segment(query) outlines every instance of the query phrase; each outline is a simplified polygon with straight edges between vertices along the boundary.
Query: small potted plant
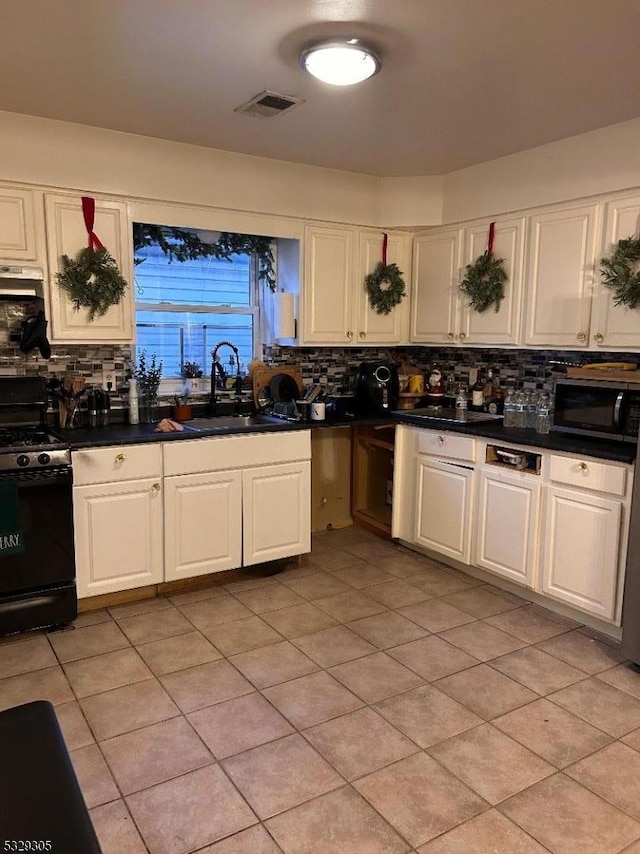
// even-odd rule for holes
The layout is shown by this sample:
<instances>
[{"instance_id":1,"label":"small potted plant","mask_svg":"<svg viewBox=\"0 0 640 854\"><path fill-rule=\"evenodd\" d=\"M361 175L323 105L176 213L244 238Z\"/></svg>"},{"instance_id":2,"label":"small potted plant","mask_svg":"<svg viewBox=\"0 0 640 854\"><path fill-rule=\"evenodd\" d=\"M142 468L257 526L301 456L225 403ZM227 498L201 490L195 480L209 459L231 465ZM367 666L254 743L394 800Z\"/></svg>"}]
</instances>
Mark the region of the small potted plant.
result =
<instances>
[{"instance_id":1,"label":"small potted plant","mask_svg":"<svg viewBox=\"0 0 640 854\"><path fill-rule=\"evenodd\" d=\"M133 375L137 381L140 401L140 421L145 422L153 422L157 420L158 398L158 393L162 372L163 361L158 359L154 352L149 360L145 349L139 353L137 362L133 370Z\"/></svg>"},{"instance_id":2,"label":"small potted plant","mask_svg":"<svg viewBox=\"0 0 640 854\"><path fill-rule=\"evenodd\" d=\"M188 391L181 395L174 395L173 419L180 422L191 420L193 417L193 413L192 406L188 403L189 397Z\"/></svg>"},{"instance_id":3,"label":"small potted plant","mask_svg":"<svg viewBox=\"0 0 640 854\"><path fill-rule=\"evenodd\" d=\"M203 375L203 371L197 362L193 361L187 361L183 363L181 370L181 375L184 380L184 389L187 396L193 392L198 391L200 383L198 382Z\"/></svg>"}]
</instances>

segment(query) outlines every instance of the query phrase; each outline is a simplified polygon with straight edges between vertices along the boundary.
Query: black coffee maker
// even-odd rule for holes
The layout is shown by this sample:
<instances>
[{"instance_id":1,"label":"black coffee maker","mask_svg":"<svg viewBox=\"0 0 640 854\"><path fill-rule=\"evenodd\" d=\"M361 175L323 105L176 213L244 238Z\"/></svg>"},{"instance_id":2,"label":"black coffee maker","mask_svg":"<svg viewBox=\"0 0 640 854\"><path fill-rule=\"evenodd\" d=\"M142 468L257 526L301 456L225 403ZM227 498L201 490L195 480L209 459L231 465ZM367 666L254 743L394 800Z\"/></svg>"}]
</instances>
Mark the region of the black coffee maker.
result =
<instances>
[{"instance_id":1,"label":"black coffee maker","mask_svg":"<svg viewBox=\"0 0 640 854\"><path fill-rule=\"evenodd\" d=\"M356 380L356 395L358 410L361 415L383 415L397 409L399 396L399 382L397 365L388 363L370 362L363 362L359 367Z\"/></svg>"}]
</instances>

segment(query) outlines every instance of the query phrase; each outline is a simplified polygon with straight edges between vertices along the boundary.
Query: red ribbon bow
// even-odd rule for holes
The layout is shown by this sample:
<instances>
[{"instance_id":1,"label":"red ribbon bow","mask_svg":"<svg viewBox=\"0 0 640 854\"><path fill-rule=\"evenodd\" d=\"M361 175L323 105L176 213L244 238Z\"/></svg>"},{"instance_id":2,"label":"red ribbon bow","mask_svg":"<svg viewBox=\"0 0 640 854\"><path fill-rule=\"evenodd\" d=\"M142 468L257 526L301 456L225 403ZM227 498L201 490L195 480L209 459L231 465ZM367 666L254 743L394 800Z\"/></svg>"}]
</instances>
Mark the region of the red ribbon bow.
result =
<instances>
[{"instance_id":1,"label":"red ribbon bow","mask_svg":"<svg viewBox=\"0 0 640 854\"><path fill-rule=\"evenodd\" d=\"M382 261L383 266L387 267L387 249L388 237L387 233L383 233Z\"/></svg>"},{"instance_id":2,"label":"red ribbon bow","mask_svg":"<svg viewBox=\"0 0 640 854\"><path fill-rule=\"evenodd\" d=\"M95 200L90 197L82 197L82 209L84 221L88 236L88 247L93 250L105 248L104 246L93 230L95 215Z\"/></svg>"},{"instance_id":3,"label":"red ribbon bow","mask_svg":"<svg viewBox=\"0 0 640 854\"><path fill-rule=\"evenodd\" d=\"M490 257L493 253L493 249L495 232L495 221L490 223L489 230L488 242L487 253Z\"/></svg>"}]
</instances>

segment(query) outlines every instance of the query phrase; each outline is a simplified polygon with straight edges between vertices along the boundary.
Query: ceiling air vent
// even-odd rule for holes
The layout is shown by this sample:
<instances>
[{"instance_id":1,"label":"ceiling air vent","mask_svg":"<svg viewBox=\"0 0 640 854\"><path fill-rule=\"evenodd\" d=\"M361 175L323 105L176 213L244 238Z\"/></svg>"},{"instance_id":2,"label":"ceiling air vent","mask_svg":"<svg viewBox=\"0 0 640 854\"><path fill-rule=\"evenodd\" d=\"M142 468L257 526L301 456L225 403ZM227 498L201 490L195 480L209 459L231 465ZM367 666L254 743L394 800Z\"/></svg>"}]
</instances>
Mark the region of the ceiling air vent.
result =
<instances>
[{"instance_id":1,"label":"ceiling air vent","mask_svg":"<svg viewBox=\"0 0 640 854\"><path fill-rule=\"evenodd\" d=\"M281 114L292 109L298 105L304 103L304 99L280 94L275 92L265 90L247 102L236 108L235 112L243 113L258 117L270 118Z\"/></svg>"}]
</instances>

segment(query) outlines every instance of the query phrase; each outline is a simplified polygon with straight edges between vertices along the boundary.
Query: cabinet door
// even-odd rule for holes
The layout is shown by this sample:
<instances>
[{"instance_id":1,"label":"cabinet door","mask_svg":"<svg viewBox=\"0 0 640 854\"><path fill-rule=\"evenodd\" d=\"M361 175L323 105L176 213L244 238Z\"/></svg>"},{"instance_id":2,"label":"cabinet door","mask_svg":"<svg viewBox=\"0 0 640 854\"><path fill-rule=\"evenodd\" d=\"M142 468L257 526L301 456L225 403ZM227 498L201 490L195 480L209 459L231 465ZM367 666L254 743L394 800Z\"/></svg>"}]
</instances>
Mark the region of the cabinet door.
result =
<instances>
[{"instance_id":1,"label":"cabinet door","mask_svg":"<svg viewBox=\"0 0 640 854\"><path fill-rule=\"evenodd\" d=\"M78 594L80 598L160 583L163 579L162 521L162 492L159 479L152 478L108 484L74 487L74 516L76 563Z\"/></svg>"},{"instance_id":2,"label":"cabinet door","mask_svg":"<svg viewBox=\"0 0 640 854\"><path fill-rule=\"evenodd\" d=\"M75 256L79 250L87 245L87 235L82 213L80 196L45 195L46 223L49 249L51 338L52 342L104 341L119 342L132 340L132 307L133 303L132 242L129 225L127 207L125 203L96 199L94 231L117 262L122 275L129 284L119 304L110 307L104 315L88 322L86 309L77 310L58 286L55 275L59 268L60 255Z\"/></svg>"},{"instance_id":3,"label":"cabinet door","mask_svg":"<svg viewBox=\"0 0 640 854\"><path fill-rule=\"evenodd\" d=\"M331 344L345 344L354 343L353 293L352 289L355 230L346 228L305 227L303 299L304 343Z\"/></svg>"},{"instance_id":4,"label":"cabinet door","mask_svg":"<svg viewBox=\"0 0 640 854\"><path fill-rule=\"evenodd\" d=\"M605 207L605 219L604 240L597 262L596 282L594 294L594 315L591 327L591 346L606 349L617 347L632 349L640 349L640 316L637 310L621 305L616 307L611 290L602 286L599 269L601 258L610 254L618 240L637 236L640 229L640 195L610 202Z\"/></svg>"},{"instance_id":5,"label":"cabinet door","mask_svg":"<svg viewBox=\"0 0 640 854\"><path fill-rule=\"evenodd\" d=\"M310 461L268 466L243 471L243 524L244 542L243 565L250 565L309 552L311 548L310 493Z\"/></svg>"},{"instance_id":6,"label":"cabinet door","mask_svg":"<svg viewBox=\"0 0 640 854\"><path fill-rule=\"evenodd\" d=\"M416 483L416 532L414 540L417 544L456 559L466 564L470 564L471 530L474 472L475 470L419 456Z\"/></svg>"},{"instance_id":7,"label":"cabinet door","mask_svg":"<svg viewBox=\"0 0 640 854\"><path fill-rule=\"evenodd\" d=\"M457 341L457 324L459 300L459 288L461 232L458 228L420 236L414 239L410 340L416 343L453 343Z\"/></svg>"},{"instance_id":8,"label":"cabinet door","mask_svg":"<svg viewBox=\"0 0 640 854\"><path fill-rule=\"evenodd\" d=\"M479 495L476 518L477 524L475 539L475 563L511 580L529 587L535 586L537 561L537 539L540 497L540 484L533 475L517 475L489 469L480 472Z\"/></svg>"},{"instance_id":9,"label":"cabinet door","mask_svg":"<svg viewBox=\"0 0 640 854\"><path fill-rule=\"evenodd\" d=\"M377 231L362 231L359 237L359 246L360 250L358 272L354 285L354 291L356 300L357 332L357 344L397 344L406 339L404 325L408 316L407 309L409 301L410 275L410 256L407 250L407 238L400 234L388 233L387 264L397 264L403 274L406 295L400 304L394 307L389 314L379 314L371 306L364 285L365 276L374 271L377 264L382 261L383 232Z\"/></svg>"},{"instance_id":10,"label":"cabinet door","mask_svg":"<svg viewBox=\"0 0 640 854\"><path fill-rule=\"evenodd\" d=\"M542 591L605 620L613 621L615 616L622 506L621 501L556 487L546 487L544 554L542 572Z\"/></svg>"},{"instance_id":11,"label":"cabinet door","mask_svg":"<svg viewBox=\"0 0 640 854\"><path fill-rule=\"evenodd\" d=\"M494 244L493 250L495 258L502 258L508 278L504 286L505 295L497 313L492 306L481 314L470 308L466 296L461 293L461 312L460 339L468 344L513 345L518 343L521 308L525 219L521 217L510 219L496 220ZM465 248L464 265L473 263L486 251L490 221L486 221L465 229Z\"/></svg>"},{"instance_id":12,"label":"cabinet door","mask_svg":"<svg viewBox=\"0 0 640 854\"><path fill-rule=\"evenodd\" d=\"M529 241L525 279L528 298L526 310L524 343L529 345L559 347L587 347L589 342L589 329L596 248L596 232L599 209L597 204L550 211L532 216L529 220Z\"/></svg>"},{"instance_id":13,"label":"cabinet door","mask_svg":"<svg viewBox=\"0 0 640 854\"><path fill-rule=\"evenodd\" d=\"M0 186L0 260L44 263L43 233L42 195L27 189L17 189Z\"/></svg>"},{"instance_id":14,"label":"cabinet door","mask_svg":"<svg viewBox=\"0 0 640 854\"><path fill-rule=\"evenodd\" d=\"M171 581L240 567L242 563L242 474L238 470L214 473L185 475L165 478L165 581Z\"/></svg>"}]
</instances>

